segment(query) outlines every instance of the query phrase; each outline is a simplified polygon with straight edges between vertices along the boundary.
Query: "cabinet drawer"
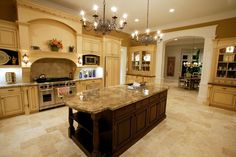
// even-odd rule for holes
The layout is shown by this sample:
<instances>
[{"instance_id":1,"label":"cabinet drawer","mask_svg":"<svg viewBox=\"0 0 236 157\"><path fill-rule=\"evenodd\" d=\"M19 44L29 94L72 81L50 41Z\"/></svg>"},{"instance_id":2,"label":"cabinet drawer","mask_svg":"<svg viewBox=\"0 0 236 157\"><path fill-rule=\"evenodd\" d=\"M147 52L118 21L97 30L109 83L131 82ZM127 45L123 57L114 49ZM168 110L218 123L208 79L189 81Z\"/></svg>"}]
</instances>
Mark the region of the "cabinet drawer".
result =
<instances>
[{"instance_id":1,"label":"cabinet drawer","mask_svg":"<svg viewBox=\"0 0 236 157\"><path fill-rule=\"evenodd\" d=\"M19 87L15 87L11 88L6 88L0 89L0 94L6 94L20 92L21 91Z\"/></svg>"},{"instance_id":2,"label":"cabinet drawer","mask_svg":"<svg viewBox=\"0 0 236 157\"><path fill-rule=\"evenodd\" d=\"M122 108L115 111L115 118L119 119L121 116L126 116L124 115L130 114L135 111L135 105L133 104L130 105L125 107L122 107Z\"/></svg>"},{"instance_id":3,"label":"cabinet drawer","mask_svg":"<svg viewBox=\"0 0 236 157\"><path fill-rule=\"evenodd\" d=\"M144 108L148 106L149 102L149 99L145 99L136 103L136 109Z\"/></svg>"},{"instance_id":4,"label":"cabinet drawer","mask_svg":"<svg viewBox=\"0 0 236 157\"><path fill-rule=\"evenodd\" d=\"M163 91L165 92L160 93L160 98L165 98L167 95L167 91Z\"/></svg>"},{"instance_id":5,"label":"cabinet drawer","mask_svg":"<svg viewBox=\"0 0 236 157\"><path fill-rule=\"evenodd\" d=\"M236 96L236 88L227 87L219 86L215 86L213 87L215 91L220 91L224 92L235 93Z\"/></svg>"},{"instance_id":6,"label":"cabinet drawer","mask_svg":"<svg viewBox=\"0 0 236 157\"><path fill-rule=\"evenodd\" d=\"M157 102L161 101L160 100L160 94L157 94L151 97L150 98L150 103Z\"/></svg>"}]
</instances>

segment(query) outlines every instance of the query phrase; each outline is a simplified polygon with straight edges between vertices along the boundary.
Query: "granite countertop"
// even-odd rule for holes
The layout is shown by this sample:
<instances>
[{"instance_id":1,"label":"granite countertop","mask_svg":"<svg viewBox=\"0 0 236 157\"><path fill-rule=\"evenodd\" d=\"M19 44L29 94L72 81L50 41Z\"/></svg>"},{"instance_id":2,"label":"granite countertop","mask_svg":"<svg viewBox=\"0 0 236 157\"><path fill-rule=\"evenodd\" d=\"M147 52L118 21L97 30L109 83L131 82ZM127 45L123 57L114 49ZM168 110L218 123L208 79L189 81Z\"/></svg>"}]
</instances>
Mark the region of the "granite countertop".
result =
<instances>
[{"instance_id":1,"label":"granite countertop","mask_svg":"<svg viewBox=\"0 0 236 157\"><path fill-rule=\"evenodd\" d=\"M17 87L28 86L36 86L39 84L36 82L30 82L26 83L18 83L10 84L4 83L0 83L0 89L3 88ZM103 78L87 78L85 79L75 79L72 81L79 81L90 80L101 79Z\"/></svg>"},{"instance_id":2,"label":"granite countertop","mask_svg":"<svg viewBox=\"0 0 236 157\"><path fill-rule=\"evenodd\" d=\"M138 89L132 89L134 90L128 89L128 85L123 85L104 88L102 89L98 89L90 90L82 92L78 92L75 96L71 97L66 100L66 105L76 110L95 114L108 109L111 110L115 110L122 107L133 103L143 99L151 96L155 94L163 91L168 89L168 87L166 86L162 86L155 84L149 84L147 85Z\"/></svg>"},{"instance_id":3,"label":"granite countertop","mask_svg":"<svg viewBox=\"0 0 236 157\"><path fill-rule=\"evenodd\" d=\"M16 87L29 86L36 86L39 84L37 83L32 82L30 83L18 83L12 84L0 83L0 89L3 88Z\"/></svg>"}]
</instances>

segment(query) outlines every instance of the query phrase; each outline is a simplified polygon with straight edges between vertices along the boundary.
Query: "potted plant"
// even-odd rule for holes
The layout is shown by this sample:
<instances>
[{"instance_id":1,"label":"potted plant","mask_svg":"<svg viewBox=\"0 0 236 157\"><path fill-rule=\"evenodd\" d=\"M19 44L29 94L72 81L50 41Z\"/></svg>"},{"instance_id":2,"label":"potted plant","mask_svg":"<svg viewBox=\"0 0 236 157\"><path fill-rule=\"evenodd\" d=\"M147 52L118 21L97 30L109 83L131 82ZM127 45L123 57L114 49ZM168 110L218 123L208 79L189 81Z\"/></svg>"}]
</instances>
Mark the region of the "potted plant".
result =
<instances>
[{"instance_id":1,"label":"potted plant","mask_svg":"<svg viewBox=\"0 0 236 157\"><path fill-rule=\"evenodd\" d=\"M49 40L49 45L51 49L51 51L58 51L58 50L63 48L63 46L62 41L55 39L51 39L53 40Z\"/></svg>"}]
</instances>

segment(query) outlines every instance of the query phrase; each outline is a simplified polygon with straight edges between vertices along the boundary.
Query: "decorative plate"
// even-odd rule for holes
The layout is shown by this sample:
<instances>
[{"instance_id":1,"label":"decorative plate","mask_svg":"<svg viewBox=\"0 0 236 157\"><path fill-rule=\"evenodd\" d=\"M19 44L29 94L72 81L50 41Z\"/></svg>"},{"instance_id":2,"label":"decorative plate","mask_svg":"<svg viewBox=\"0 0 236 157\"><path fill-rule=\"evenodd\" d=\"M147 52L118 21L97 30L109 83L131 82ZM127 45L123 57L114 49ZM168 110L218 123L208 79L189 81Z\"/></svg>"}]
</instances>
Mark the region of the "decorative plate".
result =
<instances>
[{"instance_id":1,"label":"decorative plate","mask_svg":"<svg viewBox=\"0 0 236 157\"><path fill-rule=\"evenodd\" d=\"M0 65L3 65L7 63L11 58L8 54L3 51L0 50Z\"/></svg>"}]
</instances>

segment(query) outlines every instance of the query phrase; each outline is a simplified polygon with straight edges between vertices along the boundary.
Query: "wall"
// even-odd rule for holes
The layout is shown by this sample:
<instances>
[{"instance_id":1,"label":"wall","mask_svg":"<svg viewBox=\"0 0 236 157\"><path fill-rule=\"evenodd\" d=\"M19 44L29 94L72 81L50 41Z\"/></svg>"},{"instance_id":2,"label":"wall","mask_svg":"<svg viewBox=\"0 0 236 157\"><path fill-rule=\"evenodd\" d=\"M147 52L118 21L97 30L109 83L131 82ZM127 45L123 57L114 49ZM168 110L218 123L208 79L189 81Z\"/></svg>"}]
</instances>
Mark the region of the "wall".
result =
<instances>
[{"instance_id":1,"label":"wall","mask_svg":"<svg viewBox=\"0 0 236 157\"><path fill-rule=\"evenodd\" d=\"M73 75L76 69L76 65L71 61L64 59L54 59L44 58L46 59L41 59L33 63L31 67L31 81L35 78L36 78L41 74L45 74L47 78L48 77L69 77L69 74L71 71Z\"/></svg>"},{"instance_id":2,"label":"wall","mask_svg":"<svg viewBox=\"0 0 236 157\"><path fill-rule=\"evenodd\" d=\"M55 38L62 41L63 47L62 52L67 52L69 51L68 48L70 45L76 46L76 43L75 38L76 34L75 31L66 25L60 22L53 20L44 19L41 19L37 20L30 22L29 28L30 38L29 36L30 46L39 46L41 50L46 51L51 51L48 44L49 40L51 40L54 38Z\"/></svg>"},{"instance_id":3,"label":"wall","mask_svg":"<svg viewBox=\"0 0 236 157\"><path fill-rule=\"evenodd\" d=\"M170 46L166 46L165 57L164 75L165 78L177 80L181 73L182 61L181 62L182 57L182 53L187 54L185 53L189 54L188 53L192 55L196 53L194 51L193 53L189 51L194 46L192 45L168 45ZM167 58L170 57L175 57L175 70L174 75L173 77L167 76ZM200 60L202 63L203 49L204 44L197 44L199 45L194 45L197 46L199 49L200 47Z\"/></svg>"},{"instance_id":4,"label":"wall","mask_svg":"<svg viewBox=\"0 0 236 157\"><path fill-rule=\"evenodd\" d=\"M22 82L22 69L20 68L0 68L0 84L5 84L6 83L5 78L5 73L8 72L15 72L16 76L16 81L17 83Z\"/></svg>"}]
</instances>

